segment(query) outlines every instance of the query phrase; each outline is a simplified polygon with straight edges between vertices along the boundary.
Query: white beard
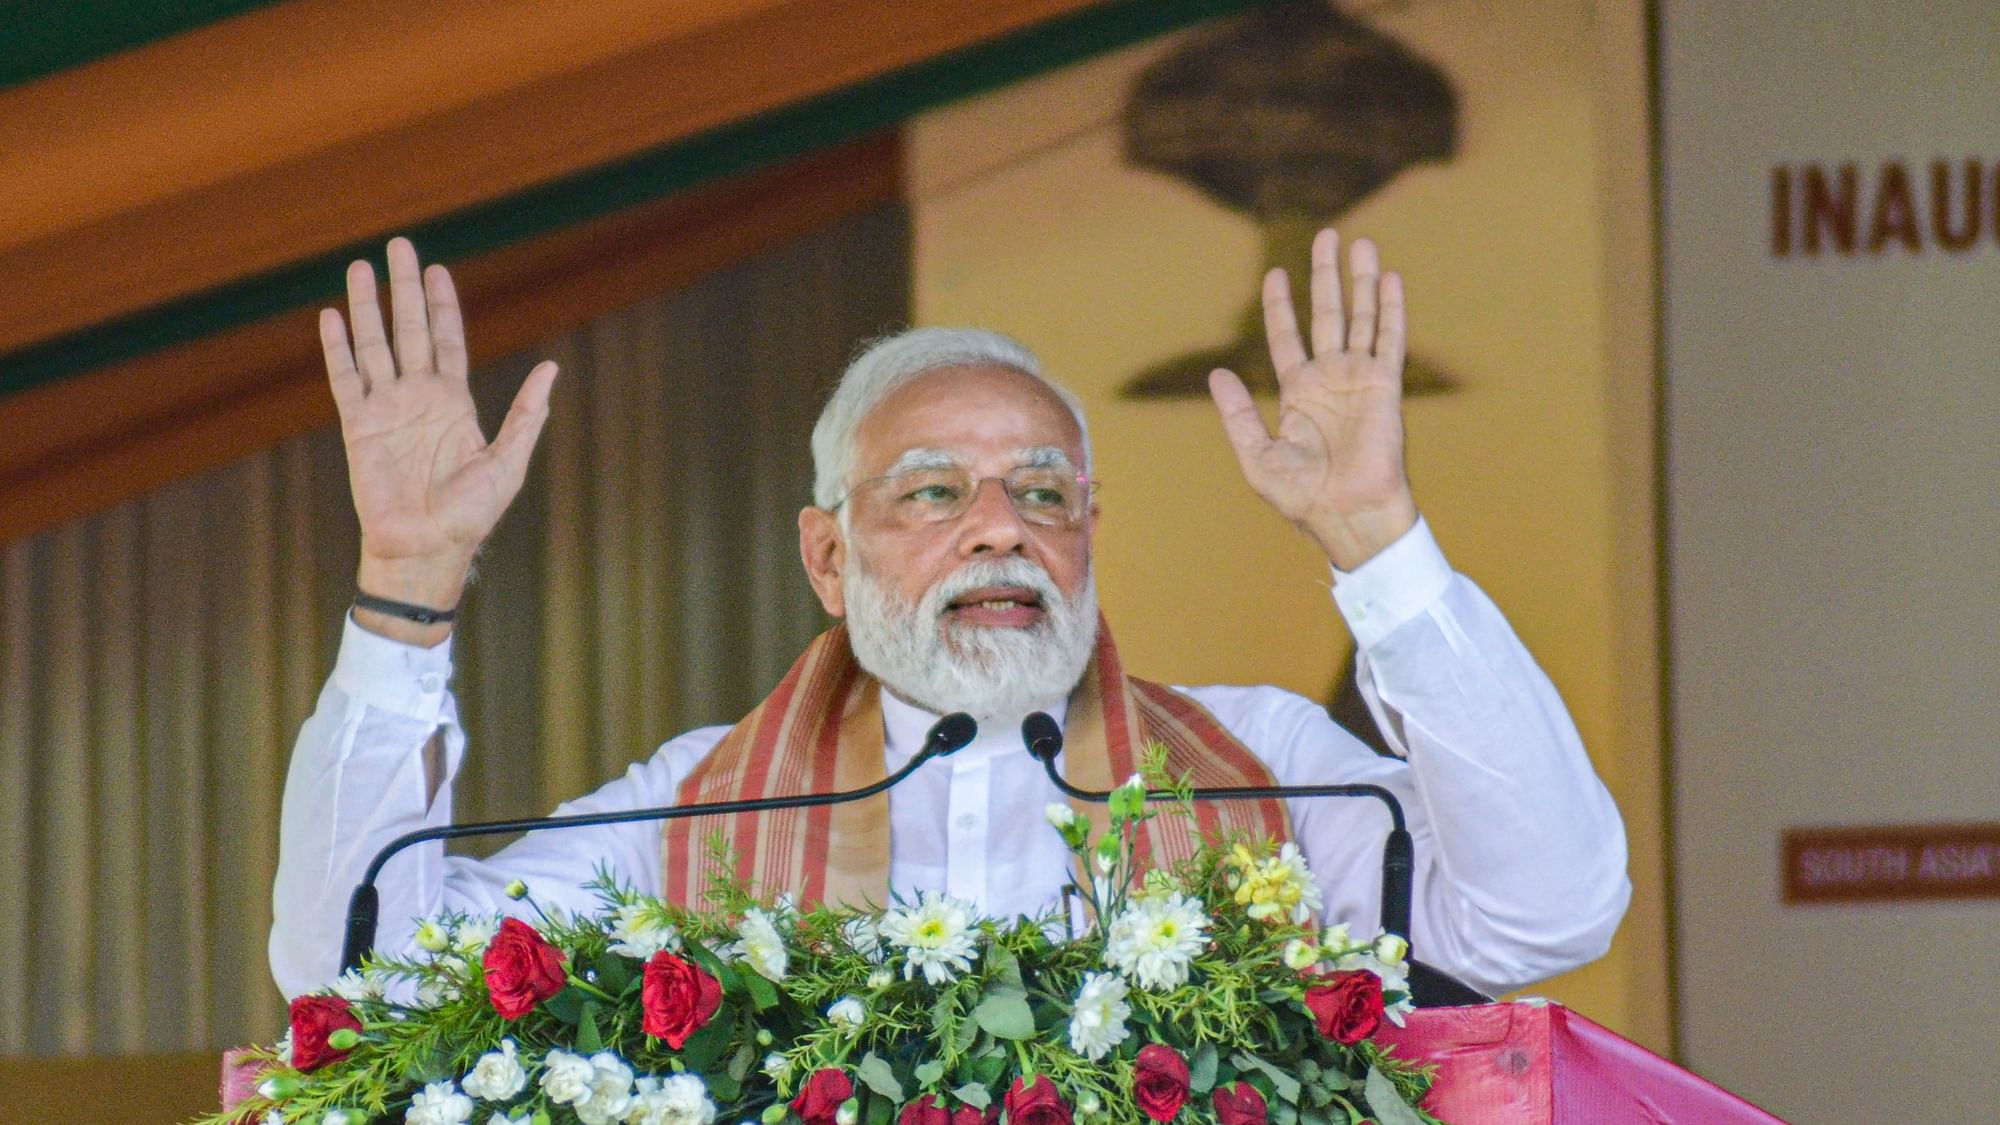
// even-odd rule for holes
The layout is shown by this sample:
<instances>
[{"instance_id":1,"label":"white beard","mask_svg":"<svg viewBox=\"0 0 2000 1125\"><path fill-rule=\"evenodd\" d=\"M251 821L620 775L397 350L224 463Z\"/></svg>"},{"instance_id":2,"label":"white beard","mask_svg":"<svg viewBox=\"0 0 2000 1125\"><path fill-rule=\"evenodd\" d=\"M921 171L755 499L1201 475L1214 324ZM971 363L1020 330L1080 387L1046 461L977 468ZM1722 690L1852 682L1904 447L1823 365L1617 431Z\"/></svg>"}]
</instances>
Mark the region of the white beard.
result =
<instances>
[{"instance_id":1,"label":"white beard","mask_svg":"<svg viewBox=\"0 0 2000 1125\"><path fill-rule=\"evenodd\" d=\"M1094 651L1098 615L1093 576L1075 599L1064 598L1044 568L1020 556L975 559L925 592L914 607L886 585L851 550L842 577L851 645L860 665L902 699L936 714L965 711L981 724L1023 718L1032 711L1047 710L1066 700L1078 683ZM958 625L945 616L950 603L967 592L990 586L1019 586L1036 592L1045 616L1029 628Z\"/></svg>"}]
</instances>

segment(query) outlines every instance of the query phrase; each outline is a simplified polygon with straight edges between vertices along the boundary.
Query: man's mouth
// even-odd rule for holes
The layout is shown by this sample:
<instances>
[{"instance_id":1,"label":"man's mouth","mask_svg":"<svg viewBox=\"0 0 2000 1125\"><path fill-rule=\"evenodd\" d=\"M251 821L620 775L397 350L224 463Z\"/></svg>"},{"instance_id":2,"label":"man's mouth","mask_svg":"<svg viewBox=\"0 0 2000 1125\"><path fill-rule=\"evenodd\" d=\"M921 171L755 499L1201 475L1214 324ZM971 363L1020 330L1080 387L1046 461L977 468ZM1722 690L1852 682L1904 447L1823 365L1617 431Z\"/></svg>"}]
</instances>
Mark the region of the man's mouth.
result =
<instances>
[{"instance_id":1,"label":"man's mouth","mask_svg":"<svg viewBox=\"0 0 2000 1125\"><path fill-rule=\"evenodd\" d=\"M1032 589L1020 586L985 586L968 591L951 600L944 613L948 620L974 625L1012 627L1030 627L1041 621L1045 613L1040 596Z\"/></svg>"}]
</instances>

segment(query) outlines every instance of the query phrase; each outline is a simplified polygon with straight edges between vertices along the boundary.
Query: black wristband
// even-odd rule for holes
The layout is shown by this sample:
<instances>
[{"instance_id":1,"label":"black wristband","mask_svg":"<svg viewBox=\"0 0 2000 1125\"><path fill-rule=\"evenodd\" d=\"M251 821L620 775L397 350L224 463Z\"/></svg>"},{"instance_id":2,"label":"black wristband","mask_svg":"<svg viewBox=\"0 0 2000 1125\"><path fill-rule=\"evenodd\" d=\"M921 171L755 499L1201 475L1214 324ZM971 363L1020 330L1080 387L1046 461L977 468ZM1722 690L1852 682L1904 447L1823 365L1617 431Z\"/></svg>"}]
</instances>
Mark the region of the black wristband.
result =
<instances>
[{"instance_id":1,"label":"black wristband","mask_svg":"<svg viewBox=\"0 0 2000 1125\"><path fill-rule=\"evenodd\" d=\"M455 619L456 609L441 610L379 597L358 590L353 600L354 606L424 625L450 623Z\"/></svg>"}]
</instances>

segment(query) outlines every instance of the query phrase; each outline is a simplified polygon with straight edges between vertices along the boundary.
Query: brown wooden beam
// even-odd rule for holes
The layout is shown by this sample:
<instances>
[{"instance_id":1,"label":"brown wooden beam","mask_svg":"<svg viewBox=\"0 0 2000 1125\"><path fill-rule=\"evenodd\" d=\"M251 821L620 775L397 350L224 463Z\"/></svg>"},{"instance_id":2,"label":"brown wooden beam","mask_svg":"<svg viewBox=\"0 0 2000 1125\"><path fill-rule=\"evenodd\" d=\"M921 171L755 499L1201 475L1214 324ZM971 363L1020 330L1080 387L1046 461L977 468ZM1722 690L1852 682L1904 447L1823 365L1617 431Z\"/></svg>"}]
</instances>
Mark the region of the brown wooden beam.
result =
<instances>
[{"instance_id":1,"label":"brown wooden beam","mask_svg":"<svg viewBox=\"0 0 2000 1125\"><path fill-rule=\"evenodd\" d=\"M0 275L9 278L10 298L0 302L0 354L588 169L1088 7L1086 0L603 0L590 4L548 4L533 0L291 0L0 93L0 153L8 162L8 189L0 194Z\"/></svg>"},{"instance_id":2,"label":"brown wooden beam","mask_svg":"<svg viewBox=\"0 0 2000 1125\"><path fill-rule=\"evenodd\" d=\"M335 420L318 352L314 309L303 309L0 400L0 542L6 542L124 501L188 475L214 468ZM658 293L679 288L720 267L812 232L846 215L900 198L900 145L891 134L829 150L778 167L721 182L455 264L475 363L505 355Z\"/></svg>"}]
</instances>

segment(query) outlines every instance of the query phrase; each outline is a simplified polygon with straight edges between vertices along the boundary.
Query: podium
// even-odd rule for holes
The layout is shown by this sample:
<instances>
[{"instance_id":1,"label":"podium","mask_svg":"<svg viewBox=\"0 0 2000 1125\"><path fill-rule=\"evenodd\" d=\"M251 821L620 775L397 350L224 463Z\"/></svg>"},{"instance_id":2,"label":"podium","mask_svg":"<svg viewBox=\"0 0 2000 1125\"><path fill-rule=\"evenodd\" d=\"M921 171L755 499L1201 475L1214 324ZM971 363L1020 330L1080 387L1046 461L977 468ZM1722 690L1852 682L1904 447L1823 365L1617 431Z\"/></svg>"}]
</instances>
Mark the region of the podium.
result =
<instances>
[{"instance_id":1,"label":"podium","mask_svg":"<svg viewBox=\"0 0 2000 1125\"><path fill-rule=\"evenodd\" d=\"M1559 1005L1516 1003L1416 1010L1400 1028L1386 1022L1375 1037L1408 1059L1437 1066L1437 1081L1424 1107L1451 1125L1785 1125L1784 1121ZM237 1051L224 1055L221 1076L221 1105L232 1108L252 1092L258 1076Z\"/></svg>"},{"instance_id":2,"label":"podium","mask_svg":"<svg viewBox=\"0 0 2000 1125\"><path fill-rule=\"evenodd\" d=\"M1420 1009L1408 1015L1404 1028L1386 1024L1374 1038L1395 1048L1400 1057L1437 1066L1437 1081L1423 1107L1451 1125L1783 1125L1784 1121L1559 1005L1514 1003Z\"/></svg>"}]
</instances>

